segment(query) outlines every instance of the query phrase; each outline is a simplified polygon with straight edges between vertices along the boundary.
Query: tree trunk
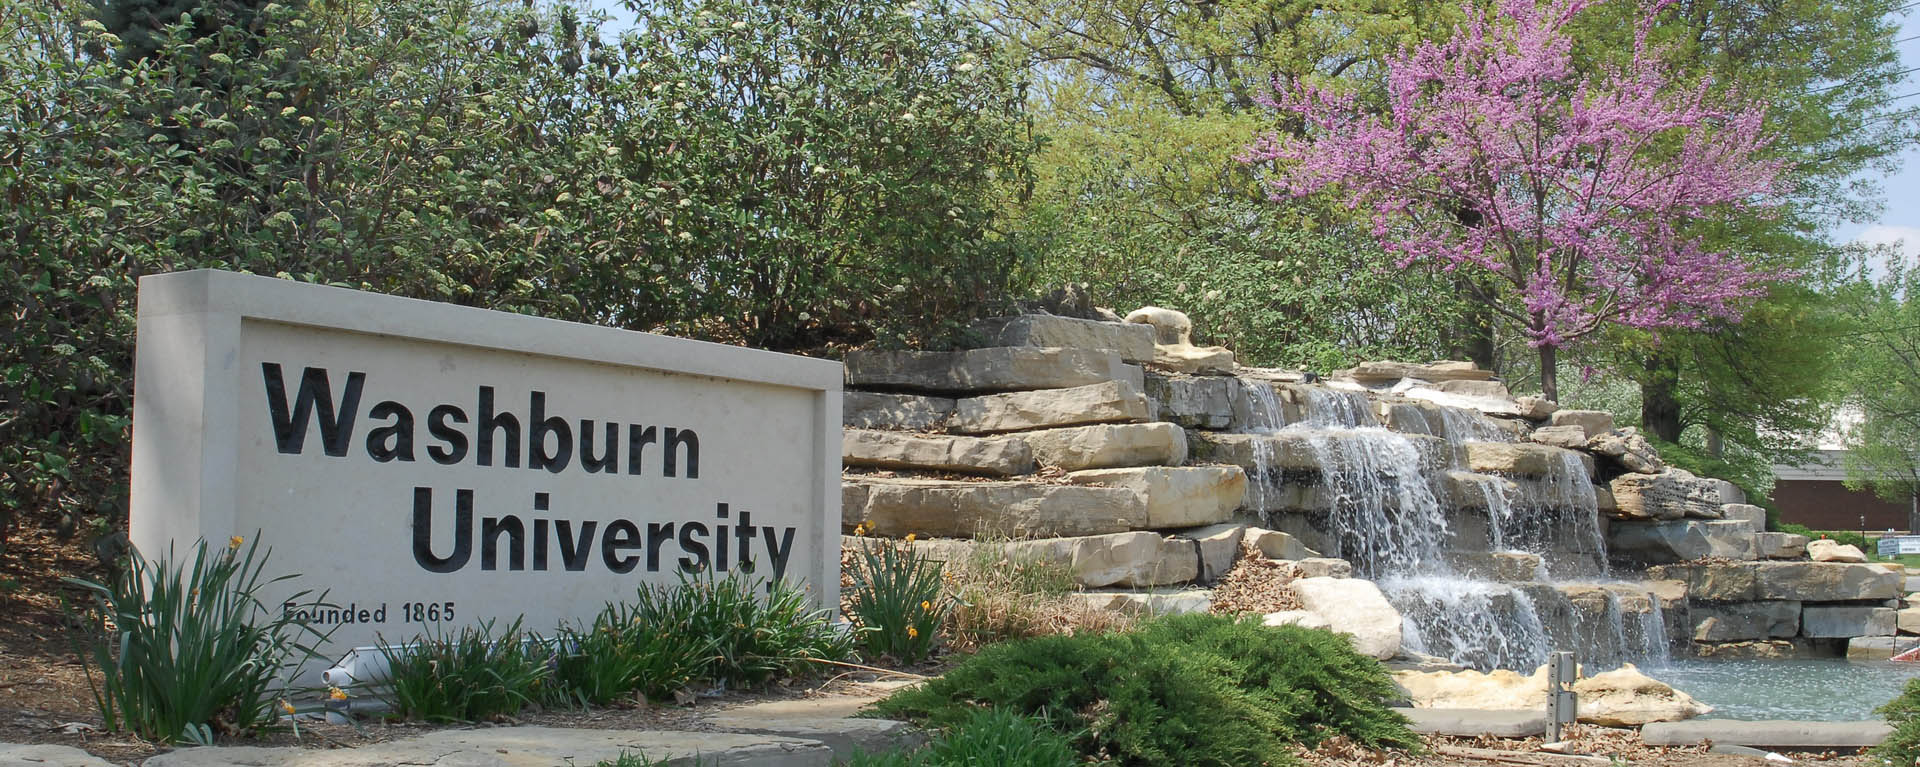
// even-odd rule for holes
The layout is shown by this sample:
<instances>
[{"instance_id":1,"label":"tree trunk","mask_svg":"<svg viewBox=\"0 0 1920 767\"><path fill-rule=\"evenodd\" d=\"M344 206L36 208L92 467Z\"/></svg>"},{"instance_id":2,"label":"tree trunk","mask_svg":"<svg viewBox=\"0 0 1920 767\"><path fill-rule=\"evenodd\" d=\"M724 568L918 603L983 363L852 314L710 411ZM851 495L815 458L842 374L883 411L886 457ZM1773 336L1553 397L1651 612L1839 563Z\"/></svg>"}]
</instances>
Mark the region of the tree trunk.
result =
<instances>
[{"instance_id":1,"label":"tree trunk","mask_svg":"<svg viewBox=\"0 0 1920 767\"><path fill-rule=\"evenodd\" d=\"M1641 379L1641 415L1642 427L1658 438L1670 443L1678 443L1682 429L1681 409L1677 391L1680 363L1665 351L1655 351L1642 362L1645 374Z\"/></svg>"},{"instance_id":2,"label":"tree trunk","mask_svg":"<svg viewBox=\"0 0 1920 767\"><path fill-rule=\"evenodd\" d=\"M1543 396L1547 399L1558 402L1557 382L1557 347L1544 345L1539 347L1540 377Z\"/></svg>"},{"instance_id":3,"label":"tree trunk","mask_svg":"<svg viewBox=\"0 0 1920 767\"><path fill-rule=\"evenodd\" d=\"M1450 357L1456 359L1464 358L1471 361L1482 370L1495 370L1494 318L1491 310L1476 302L1468 302L1462 323L1447 330L1446 340ZM1465 276L1455 276L1456 284L1461 295L1468 295L1469 291L1464 285Z\"/></svg>"}]
</instances>

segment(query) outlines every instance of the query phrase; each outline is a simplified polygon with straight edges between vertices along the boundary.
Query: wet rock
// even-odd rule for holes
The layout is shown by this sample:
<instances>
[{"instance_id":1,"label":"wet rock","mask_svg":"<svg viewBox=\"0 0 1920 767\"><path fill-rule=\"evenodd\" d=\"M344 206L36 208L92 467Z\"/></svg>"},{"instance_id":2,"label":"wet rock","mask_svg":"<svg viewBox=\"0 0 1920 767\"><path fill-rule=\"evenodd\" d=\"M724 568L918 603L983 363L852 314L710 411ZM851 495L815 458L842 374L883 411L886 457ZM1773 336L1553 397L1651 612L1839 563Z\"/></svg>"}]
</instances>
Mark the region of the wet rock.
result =
<instances>
[{"instance_id":1,"label":"wet rock","mask_svg":"<svg viewBox=\"0 0 1920 767\"><path fill-rule=\"evenodd\" d=\"M1580 462L1590 474L1592 459L1584 454L1545 445L1520 443L1467 442L1463 445L1467 467L1474 472L1499 474L1509 476L1538 477L1566 472L1569 459Z\"/></svg>"},{"instance_id":2,"label":"wet rock","mask_svg":"<svg viewBox=\"0 0 1920 767\"><path fill-rule=\"evenodd\" d=\"M1612 480L1610 487L1616 506L1615 517L1623 519L1652 520L1672 520L1688 517L1707 519L1720 519L1721 509L1716 489L1712 481L1704 481L1683 470L1674 469L1656 474L1625 474Z\"/></svg>"},{"instance_id":3,"label":"wet rock","mask_svg":"<svg viewBox=\"0 0 1920 767\"><path fill-rule=\"evenodd\" d=\"M1402 627L1401 617L1372 581L1351 578L1309 577L1295 580L1291 585L1303 608L1324 618L1332 631L1350 636L1356 651L1378 659L1392 658L1401 649Z\"/></svg>"},{"instance_id":4,"label":"wet rock","mask_svg":"<svg viewBox=\"0 0 1920 767\"><path fill-rule=\"evenodd\" d=\"M1420 468L1438 471L1453 462L1453 446L1442 438L1416 434L1383 435L1378 432L1333 430L1329 431L1289 431L1270 434L1192 432L1193 455L1197 460L1236 465L1251 471L1262 467L1270 472L1319 472L1327 455L1374 455L1391 448L1386 439L1405 440L1415 450Z\"/></svg>"},{"instance_id":5,"label":"wet rock","mask_svg":"<svg viewBox=\"0 0 1920 767\"><path fill-rule=\"evenodd\" d=\"M1808 541L1806 548L1808 557L1814 562L1867 563L1867 558L1858 547L1847 544L1841 544L1834 540L1822 538Z\"/></svg>"},{"instance_id":6,"label":"wet rock","mask_svg":"<svg viewBox=\"0 0 1920 767\"><path fill-rule=\"evenodd\" d=\"M1145 421L1151 417L1147 397L1131 383L1118 380L1065 389L1030 391L978 396L958 400L948 424L949 430L962 433L995 433L1084 424Z\"/></svg>"},{"instance_id":7,"label":"wet rock","mask_svg":"<svg viewBox=\"0 0 1920 767\"><path fill-rule=\"evenodd\" d=\"M1809 605L1804 608L1801 623L1801 635L1812 638L1841 638L1863 636L1893 636L1896 632L1897 620L1896 611L1889 608L1854 606Z\"/></svg>"},{"instance_id":8,"label":"wet rock","mask_svg":"<svg viewBox=\"0 0 1920 767\"><path fill-rule=\"evenodd\" d=\"M913 431L926 431L939 426L955 408L955 400L947 398L900 394L848 391L843 394L843 427L858 429L895 429Z\"/></svg>"},{"instance_id":9,"label":"wet rock","mask_svg":"<svg viewBox=\"0 0 1920 767\"><path fill-rule=\"evenodd\" d=\"M986 339L985 347L1049 347L1079 349L1116 354L1126 362L1143 363L1153 360L1154 334L1152 329L1131 323L1117 323L1050 315L1030 314L981 320L971 328Z\"/></svg>"},{"instance_id":10,"label":"wet rock","mask_svg":"<svg viewBox=\"0 0 1920 767\"><path fill-rule=\"evenodd\" d=\"M1176 466L1185 462L1188 454L1187 436L1182 427L1169 423L1153 423L1084 426L1051 429L1023 433L1020 437L1027 442L1039 464L1071 471L1102 468L1154 465Z\"/></svg>"},{"instance_id":11,"label":"wet rock","mask_svg":"<svg viewBox=\"0 0 1920 767\"><path fill-rule=\"evenodd\" d=\"M1809 640L1799 639L1775 639L1741 642L1695 643L1693 649L1696 656L1705 659L1751 660L1793 659L1818 657L1822 654L1820 649Z\"/></svg>"},{"instance_id":12,"label":"wet rock","mask_svg":"<svg viewBox=\"0 0 1920 767\"><path fill-rule=\"evenodd\" d=\"M986 438L853 429L843 430L843 464L847 466L942 471L1007 476L1031 473L1035 466L1032 454L1026 443L1015 437Z\"/></svg>"},{"instance_id":13,"label":"wet rock","mask_svg":"<svg viewBox=\"0 0 1920 767\"><path fill-rule=\"evenodd\" d=\"M1156 419L1172 422L1188 428L1217 429L1231 428L1235 419L1235 401L1239 386L1235 379L1220 377L1199 377L1154 375L1145 376L1146 393L1157 406Z\"/></svg>"},{"instance_id":14,"label":"wet rock","mask_svg":"<svg viewBox=\"0 0 1920 767\"><path fill-rule=\"evenodd\" d=\"M1489 509L1491 501L1498 497L1510 499L1520 494L1520 486L1510 479L1493 475L1459 471L1449 471L1442 475L1442 502L1456 509Z\"/></svg>"},{"instance_id":15,"label":"wet rock","mask_svg":"<svg viewBox=\"0 0 1920 767\"><path fill-rule=\"evenodd\" d=\"M1753 532L1751 526L1744 522L1696 520L1671 520L1662 522L1618 521L1611 525L1609 533L1609 548L1614 557L1621 561L1646 565L1670 564L1712 556L1734 559L1752 559Z\"/></svg>"},{"instance_id":16,"label":"wet rock","mask_svg":"<svg viewBox=\"0 0 1920 767\"><path fill-rule=\"evenodd\" d=\"M842 526L849 529L862 524L875 535L898 537L907 535L968 538L981 536L1044 537L1089 535L1136 530L1148 525L1145 494L1133 489L1018 482L971 482L913 479L849 478L842 482L861 486L853 492L843 491Z\"/></svg>"},{"instance_id":17,"label":"wet rock","mask_svg":"<svg viewBox=\"0 0 1920 767\"><path fill-rule=\"evenodd\" d=\"M1760 601L1720 604L1698 604L1690 606L1690 614L1694 622L1692 639L1702 642L1722 642L1793 637L1800 633L1802 605L1796 601Z\"/></svg>"},{"instance_id":18,"label":"wet rock","mask_svg":"<svg viewBox=\"0 0 1920 767\"><path fill-rule=\"evenodd\" d=\"M1148 526L1156 529L1192 527L1224 522L1239 507L1246 492L1247 482L1244 471L1238 466L1205 466L1183 467L1152 466L1075 471L1066 476L1074 484L1124 487L1144 493L1147 500Z\"/></svg>"},{"instance_id":19,"label":"wet rock","mask_svg":"<svg viewBox=\"0 0 1920 767\"><path fill-rule=\"evenodd\" d=\"M1449 552L1446 556L1448 563L1462 575L1476 579L1510 583L1517 583L1543 580L1542 558L1536 554L1521 552Z\"/></svg>"},{"instance_id":20,"label":"wet rock","mask_svg":"<svg viewBox=\"0 0 1920 767\"><path fill-rule=\"evenodd\" d=\"M939 393L985 392L1069 388L1117 380L1127 381L1137 388L1144 386L1140 367L1126 364L1115 354L1076 349L1027 347L998 347L954 352L863 350L849 352L844 360L848 386Z\"/></svg>"},{"instance_id":21,"label":"wet rock","mask_svg":"<svg viewBox=\"0 0 1920 767\"><path fill-rule=\"evenodd\" d=\"M1894 655L1905 650L1914 643L1911 639L1904 640L1890 636L1859 636L1850 638L1847 643L1846 656L1849 660L1889 660Z\"/></svg>"}]
</instances>

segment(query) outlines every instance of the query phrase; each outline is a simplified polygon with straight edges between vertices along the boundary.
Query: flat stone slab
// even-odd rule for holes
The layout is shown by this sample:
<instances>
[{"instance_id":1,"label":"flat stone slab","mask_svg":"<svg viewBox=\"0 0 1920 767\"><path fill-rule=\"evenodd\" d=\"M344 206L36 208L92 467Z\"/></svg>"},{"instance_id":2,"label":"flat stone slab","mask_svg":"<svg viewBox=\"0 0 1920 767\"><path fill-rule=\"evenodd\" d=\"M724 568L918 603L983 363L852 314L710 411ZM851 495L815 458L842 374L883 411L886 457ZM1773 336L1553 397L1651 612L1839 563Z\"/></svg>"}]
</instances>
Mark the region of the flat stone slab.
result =
<instances>
[{"instance_id":1,"label":"flat stone slab","mask_svg":"<svg viewBox=\"0 0 1920 767\"><path fill-rule=\"evenodd\" d=\"M1013 437L979 437L856 429L844 429L843 434L843 466L939 471L1006 476L1031 473L1035 467L1031 450L1025 442Z\"/></svg>"},{"instance_id":2,"label":"flat stone slab","mask_svg":"<svg viewBox=\"0 0 1920 767\"><path fill-rule=\"evenodd\" d=\"M385 767L406 764L470 767L549 767L568 764L591 765L627 754L645 757L650 764L683 767L724 765L742 767L828 767L835 757L831 747L816 741L768 735L702 732L574 729L542 727L503 727L482 729L441 730L420 736L347 749L323 750L294 747L188 747L149 758L144 767Z\"/></svg>"},{"instance_id":3,"label":"flat stone slab","mask_svg":"<svg viewBox=\"0 0 1920 767\"><path fill-rule=\"evenodd\" d=\"M844 427L860 429L895 429L913 431L931 430L949 416L957 405L952 398L870 392L846 391L843 395L842 419Z\"/></svg>"},{"instance_id":4,"label":"flat stone slab","mask_svg":"<svg viewBox=\"0 0 1920 767\"><path fill-rule=\"evenodd\" d=\"M1683 470L1672 469L1659 474L1626 474L1612 480L1610 488L1615 500L1616 516L1629 519L1677 520L1682 518L1721 519L1723 512L1717 480L1701 479ZM1765 527L1763 511L1761 527Z\"/></svg>"},{"instance_id":5,"label":"flat stone slab","mask_svg":"<svg viewBox=\"0 0 1920 767\"><path fill-rule=\"evenodd\" d=\"M1569 461L1580 463L1590 477L1593 471L1593 459L1588 454L1542 444L1514 443L1466 442L1463 446L1466 452L1466 465L1471 472L1534 477L1564 474L1569 471Z\"/></svg>"},{"instance_id":6,"label":"flat stone slab","mask_svg":"<svg viewBox=\"0 0 1920 767\"><path fill-rule=\"evenodd\" d=\"M1144 372L1140 367L1124 363L1116 354L1077 349L1015 346L947 352L865 350L849 352L844 361L848 386L941 393L997 392L1076 387L1113 380L1125 380L1142 390Z\"/></svg>"},{"instance_id":7,"label":"flat stone slab","mask_svg":"<svg viewBox=\"0 0 1920 767\"><path fill-rule=\"evenodd\" d=\"M1544 711L1441 708L1393 708L1395 712L1407 717L1415 733L1473 737L1486 736L1505 738L1520 738L1540 736L1546 730L1547 718Z\"/></svg>"},{"instance_id":8,"label":"flat stone slab","mask_svg":"<svg viewBox=\"0 0 1920 767\"><path fill-rule=\"evenodd\" d=\"M1072 388L1005 393L959 399L948 423L949 430L962 433L997 433L1086 424L1147 421L1151 415L1146 395L1131 383L1116 380Z\"/></svg>"},{"instance_id":9,"label":"flat stone slab","mask_svg":"<svg viewBox=\"0 0 1920 767\"><path fill-rule=\"evenodd\" d=\"M923 733L905 722L854 717L883 695L830 695L820 697L762 702L728 709L706 717L705 722L720 730L780 736L820 742L831 748L838 760L849 760L857 753L874 754L917 747L927 740Z\"/></svg>"},{"instance_id":10,"label":"flat stone slab","mask_svg":"<svg viewBox=\"0 0 1920 767\"><path fill-rule=\"evenodd\" d=\"M1076 471L1066 477L1073 484L1120 487L1145 493L1149 526L1157 529L1205 526L1226 521L1241 504L1248 487L1244 470L1236 466L1199 466L1185 467L1152 466Z\"/></svg>"},{"instance_id":11,"label":"flat stone slab","mask_svg":"<svg viewBox=\"0 0 1920 767\"><path fill-rule=\"evenodd\" d=\"M984 319L975 323L972 328L987 338L986 346L1011 347L1062 347L1112 353L1129 362L1148 362L1154 359L1154 330L1151 326L1134 323L1120 323L1043 314L1033 314Z\"/></svg>"},{"instance_id":12,"label":"flat stone slab","mask_svg":"<svg viewBox=\"0 0 1920 767\"><path fill-rule=\"evenodd\" d=\"M1885 721L1811 722L1782 720L1750 721L1696 719L1682 722L1655 722L1641 727L1641 738L1647 745L1664 746L1693 745L1709 741L1772 749L1804 749L1811 750L1862 748L1878 745L1892 730Z\"/></svg>"},{"instance_id":13,"label":"flat stone slab","mask_svg":"<svg viewBox=\"0 0 1920 767\"><path fill-rule=\"evenodd\" d=\"M0 765L27 767L115 767L111 763L77 748L67 746L46 744L25 745L0 743Z\"/></svg>"},{"instance_id":14,"label":"flat stone slab","mask_svg":"<svg viewBox=\"0 0 1920 767\"><path fill-rule=\"evenodd\" d=\"M1146 528L1149 521L1145 494L1135 489L1008 481L973 482L917 479L850 478L843 480L842 526L850 530L861 523L874 535L966 538L997 536L1020 538L1098 535Z\"/></svg>"},{"instance_id":15,"label":"flat stone slab","mask_svg":"<svg viewBox=\"0 0 1920 767\"><path fill-rule=\"evenodd\" d=\"M1151 532L1141 531L1103 535L1019 540L1001 543L964 540L919 540L911 544L919 551L935 559L958 561L976 555L981 546L997 550L1001 556L1013 561L1044 561L1066 563L1077 584L1087 588L1119 587L1126 588L1146 588L1189 583L1199 576L1198 553L1193 541L1167 537ZM844 548L858 546L863 538L842 538Z\"/></svg>"},{"instance_id":16,"label":"flat stone slab","mask_svg":"<svg viewBox=\"0 0 1920 767\"><path fill-rule=\"evenodd\" d=\"M1188 456L1188 439L1185 430L1173 423L1158 422L1154 423L1114 424L1056 428L1022 433L1020 437L1027 442L1037 463L1070 471L1104 468L1159 465L1175 466L1185 463Z\"/></svg>"}]
</instances>

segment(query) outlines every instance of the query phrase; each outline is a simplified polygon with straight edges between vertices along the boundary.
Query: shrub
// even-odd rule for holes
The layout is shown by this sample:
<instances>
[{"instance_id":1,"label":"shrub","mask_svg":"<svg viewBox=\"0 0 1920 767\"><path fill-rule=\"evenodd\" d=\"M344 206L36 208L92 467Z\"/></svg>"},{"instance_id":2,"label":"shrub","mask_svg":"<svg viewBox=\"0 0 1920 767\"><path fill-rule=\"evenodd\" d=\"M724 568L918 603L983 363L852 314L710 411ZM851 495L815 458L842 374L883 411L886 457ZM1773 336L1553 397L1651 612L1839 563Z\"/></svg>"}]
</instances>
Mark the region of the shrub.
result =
<instances>
[{"instance_id":1,"label":"shrub","mask_svg":"<svg viewBox=\"0 0 1920 767\"><path fill-rule=\"evenodd\" d=\"M395 713L403 717L433 722L458 722L486 720L513 715L540 696L550 686L552 650L544 642L522 630L519 619L499 631L491 620L452 633L428 631L409 645L380 647L389 667L389 685L384 697Z\"/></svg>"},{"instance_id":2,"label":"shrub","mask_svg":"<svg viewBox=\"0 0 1920 767\"><path fill-rule=\"evenodd\" d=\"M1064 562L1006 552L998 547L977 546L972 555L960 561L946 563L947 585L953 601L943 630L946 641L958 649L968 650L1007 640L1057 634L1101 633L1129 629L1135 621L1130 614L1095 606L1074 596L1077 587L1070 568Z\"/></svg>"},{"instance_id":3,"label":"shrub","mask_svg":"<svg viewBox=\"0 0 1920 767\"><path fill-rule=\"evenodd\" d=\"M662 700L701 677L714 653L714 638L663 630L640 619L631 605L608 604L585 629L562 628L556 648L560 654L555 665L554 702L601 705L637 692L651 700Z\"/></svg>"},{"instance_id":4,"label":"shrub","mask_svg":"<svg viewBox=\"0 0 1920 767\"><path fill-rule=\"evenodd\" d=\"M881 701L879 712L941 726L957 726L982 705L1040 717L1071 739L1081 754L1125 765L1291 763L1291 743L1310 745L1339 734L1371 746L1413 746L1417 742L1402 720L1383 706L1393 688L1377 663L1353 653L1343 640L1329 633L1289 627L1269 628L1204 614L1160 619L1129 633L1044 637L990 646L939 678Z\"/></svg>"},{"instance_id":5,"label":"shrub","mask_svg":"<svg viewBox=\"0 0 1920 767\"><path fill-rule=\"evenodd\" d=\"M1871 750L1872 756L1886 760L1893 765L1908 765L1920 763L1920 679L1911 679L1900 695L1875 710L1886 718L1893 731L1881 742Z\"/></svg>"},{"instance_id":6,"label":"shrub","mask_svg":"<svg viewBox=\"0 0 1920 767\"><path fill-rule=\"evenodd\" d=\"M710 573L684 576L679 586L652 586L640 588L629 619L659 632L675 632L713 642L712 652L699 675L724 685L759 686L779 677L801 675L815 669L815 661L842 661L851 656L852 639L829 624L827 611L814 608L807 593L782 580L751 577L737 572L722 579Z\"/></svg>"},{"instance_id":7,"label":"shrub","mask_svg":"<svg viewBox=\"0 0 1920 767\"><path fill-rule=\"evenodd\" d=\"M1080 762L1068 739L1049 729L1044 722L1004 709L984 708L975 710L959 725L933 739L924 750L915 753L895 752L875 755L857 754L847 762L848 767L1063 767Z\"/></svg>"},{"instance_id":8,"label":"shrub","mask_svg":"<svg viewBox=\"0 0 1920 767\"><path fill-rule=\"evenodd\" d=\"M270 609L258 596L263 589L298 576L265 577L268 552L234 537L224 551L210 552L204 540L196 545L191 566L175 560L172 553L155 563L134 551L125 570L107 583L68 579L92 593L94 625L99 629L88 654L102 676L94 695L108 727L162 743L184 738L204 742L214 733L235 735L274 720L273 704L283 696L278 681L294 667L318 656L310 648L327 637L292 612ZM305 602L310 592L302 591L283 601Z\"/></svg>"},{"instance_id":9,"label":"shrub","mask_svg":"<svg viewBox=\"0 0 1920 767\"><path fill-rule=\"evenodd\" d=\"M944 593L942 563L928 558L913 547L910 541L900 543L870 538L857 547L853 587L847 597L848 617L857 625L859 641L870 656L886 656L908 664L919 662L931 652L937 631L951 608L951 598Z\"/></svg>"}]
</instances>

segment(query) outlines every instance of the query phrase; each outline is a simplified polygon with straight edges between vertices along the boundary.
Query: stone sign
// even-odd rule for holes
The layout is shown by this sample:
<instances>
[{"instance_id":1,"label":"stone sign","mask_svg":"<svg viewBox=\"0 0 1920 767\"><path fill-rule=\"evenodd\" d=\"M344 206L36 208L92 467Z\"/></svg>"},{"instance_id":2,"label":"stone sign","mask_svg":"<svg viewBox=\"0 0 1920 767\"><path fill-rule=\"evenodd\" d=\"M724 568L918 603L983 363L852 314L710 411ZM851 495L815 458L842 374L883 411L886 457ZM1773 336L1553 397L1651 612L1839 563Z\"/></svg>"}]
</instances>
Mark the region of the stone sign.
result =
<instances>
[{"instance_id":1,"label":"stone sign","mask_svg":"<svg viewBox=\"0 0 1920 767\"><path fill-rule=\"evenodd\" d=\"M607 601L628 600L640 584L675 584L683 571L753 572L807 583L822 605L837 605L842 369L835 362L219 271L196 271L144 277L140 284L130 537L145 556L184 555L201 538L218 548L237 535L271 547L270 572L299 574L269 594L272 610L302 610L333 634L325 653L333 658L354 647L407 641L423 631L524 617L528 628L548 633L561 620L590 619ZM325 592L330 606L315 608L285 601L298 588Z\"/></svg>"}]
</instances>

